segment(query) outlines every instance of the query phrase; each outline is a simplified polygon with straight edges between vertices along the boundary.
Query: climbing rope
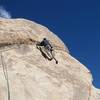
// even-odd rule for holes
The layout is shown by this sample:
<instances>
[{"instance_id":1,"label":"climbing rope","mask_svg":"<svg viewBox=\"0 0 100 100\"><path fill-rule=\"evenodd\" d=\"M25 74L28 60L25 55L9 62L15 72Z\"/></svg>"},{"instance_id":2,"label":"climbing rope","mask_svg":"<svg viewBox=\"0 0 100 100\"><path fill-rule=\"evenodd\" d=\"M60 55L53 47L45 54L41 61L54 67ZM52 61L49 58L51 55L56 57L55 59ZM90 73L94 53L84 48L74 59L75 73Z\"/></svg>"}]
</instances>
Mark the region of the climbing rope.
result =
<instances>
[{"instance_id":1,"label":"climbing rope","mask_svg":"<svg viewBox=\"0 0 100 100\"><path fill-rule=\"evenodd\" d=\"M4 76L6 80L7 87L8 99L9 100L10 100L10 91L9 84L8 73L7 68L3 59L3 56L1 51L1 61L3 69Z\"/></svg>"}]
</instances>

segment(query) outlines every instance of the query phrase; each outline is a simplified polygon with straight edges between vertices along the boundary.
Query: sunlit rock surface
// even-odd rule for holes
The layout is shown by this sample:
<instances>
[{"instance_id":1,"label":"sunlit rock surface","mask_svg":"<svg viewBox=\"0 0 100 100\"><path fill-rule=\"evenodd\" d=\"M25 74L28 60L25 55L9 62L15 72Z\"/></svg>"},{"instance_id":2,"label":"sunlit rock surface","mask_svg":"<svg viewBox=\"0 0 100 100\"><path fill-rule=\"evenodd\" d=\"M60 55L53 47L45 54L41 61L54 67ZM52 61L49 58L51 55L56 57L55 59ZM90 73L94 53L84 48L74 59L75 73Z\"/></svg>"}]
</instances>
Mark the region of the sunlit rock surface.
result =
<instances>
[{"instance_id":1,"label":"sunlit rock surface","mask_svg":"<svg viewBox=\"0 0 100 100\"><path fill-rule=\"evenodd\" d=\"M69 52L67 48L64 44L58 37L45 27L30 21L23 19L0 19L0 100L100 100L100 90L95 88L92 84L92 76L89 70L83 65L69 54ZM36 48L36 43L41 41L44 37L45 37L50 40L50 41L54 47L55 51L55 57L59 62L57 65L54 60L50 61L48 59L44 58L40 51Z\"/></svg>"}]
</instances>

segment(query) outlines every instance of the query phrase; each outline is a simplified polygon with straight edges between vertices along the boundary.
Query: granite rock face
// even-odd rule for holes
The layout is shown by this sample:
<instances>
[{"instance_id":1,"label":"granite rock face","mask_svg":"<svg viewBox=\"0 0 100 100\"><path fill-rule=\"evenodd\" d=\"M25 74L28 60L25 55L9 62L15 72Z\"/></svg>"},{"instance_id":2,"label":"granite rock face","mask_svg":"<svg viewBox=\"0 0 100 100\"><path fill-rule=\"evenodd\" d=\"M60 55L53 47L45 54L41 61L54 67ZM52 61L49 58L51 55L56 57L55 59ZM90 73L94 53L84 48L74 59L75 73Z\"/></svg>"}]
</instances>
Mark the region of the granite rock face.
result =
<instances>
[{"instance_id":1,"label":"granite rock face","mask_svg":"<svg viewBox=\"0 0 100 100\"><path fill-rule=\"evenodd\" d=\"M64 44L58 37L45 27L34 22L29 21L24 19L0 19L0 100L100 100L100 90L95 88L92 84L93 79L91 74L89 70L83 65L78 61L70 55L68 49ZM51 61L47 59L41 54L40 50L36 48L36 43L41 41L44 37L48 38L54 47L55 51L55 57L59 62L57 65L54 60L51 60Z\"/></svg>"}]
</instances>

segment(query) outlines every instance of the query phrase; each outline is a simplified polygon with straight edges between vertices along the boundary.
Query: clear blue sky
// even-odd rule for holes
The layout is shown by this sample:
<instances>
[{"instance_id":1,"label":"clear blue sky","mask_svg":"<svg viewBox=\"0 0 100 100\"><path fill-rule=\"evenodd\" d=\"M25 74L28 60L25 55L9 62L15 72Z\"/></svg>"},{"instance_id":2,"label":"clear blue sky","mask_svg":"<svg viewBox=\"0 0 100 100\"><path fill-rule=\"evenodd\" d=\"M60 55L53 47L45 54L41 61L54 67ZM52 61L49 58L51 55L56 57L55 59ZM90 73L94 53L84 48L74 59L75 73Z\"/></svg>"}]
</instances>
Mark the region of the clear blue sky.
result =
<instances>
[{"instance_id":1,"label":"clear blue sky","mask_svg":"<svg viewBox=\"0 0 100 100\"><path fill-rule=\"evenodd\" d=\"M0 5L3 5L7 10L11 12L13 18L21 17L35 21L47 27L55 33L67 44L72 55L85 65L90 69L93 75L94 80L93 84L97 87L100 88L100 0L0 0Z\"/></svg>"}]
</instances>

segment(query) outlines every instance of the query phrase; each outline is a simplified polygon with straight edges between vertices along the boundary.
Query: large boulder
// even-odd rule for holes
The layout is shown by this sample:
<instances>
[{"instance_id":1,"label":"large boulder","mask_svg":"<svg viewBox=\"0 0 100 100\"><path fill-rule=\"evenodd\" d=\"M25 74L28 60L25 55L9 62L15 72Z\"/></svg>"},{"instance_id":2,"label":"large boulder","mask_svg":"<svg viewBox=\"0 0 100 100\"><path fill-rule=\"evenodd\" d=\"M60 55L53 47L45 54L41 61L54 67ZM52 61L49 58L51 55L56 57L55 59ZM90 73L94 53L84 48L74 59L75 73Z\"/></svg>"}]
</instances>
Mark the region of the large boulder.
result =
<instances>
[{"instance_id":1,"label":"large boulder","mask_svg":"<svg viewBox=\"0 0 100 100\"><path fill-rule=\"evenodd\" d=\"M45 27L34 22L23 19L0 19L0 100L100 100L100 90L95 88L92 84L92 76L89 70L82 64L70 55L68 49L64 44L58 37ZM58 61L60 63L56 64L54 60L49 60L44 57L39 49L36 48L36 43L41 41L45 36L51 42L54 47L55 53L55 57Z\"/></svg>"}]
</instances>

